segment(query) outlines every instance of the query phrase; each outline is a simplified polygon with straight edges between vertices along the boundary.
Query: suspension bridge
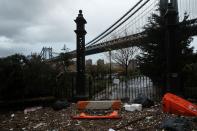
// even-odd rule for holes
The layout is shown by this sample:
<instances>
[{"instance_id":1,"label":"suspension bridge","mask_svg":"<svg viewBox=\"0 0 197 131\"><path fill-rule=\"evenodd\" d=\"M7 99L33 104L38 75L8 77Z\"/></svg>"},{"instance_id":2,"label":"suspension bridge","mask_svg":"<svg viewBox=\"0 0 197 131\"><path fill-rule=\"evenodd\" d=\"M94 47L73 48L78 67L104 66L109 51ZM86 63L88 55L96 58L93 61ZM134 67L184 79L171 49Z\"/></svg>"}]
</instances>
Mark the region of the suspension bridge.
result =
<instances>
[{"instance_id":1,"label":"suspension bridge","mask_svg":"<svg viewBox=\"0 0 197 131\"><path fill-rule=\"evenodd\" d=\"M76 99L86 98L85 84L85 56L104 52L109 51L136 46L142 46L146 44L150 44L149 37L145 29L146 26L151 23L150 19L153 14L160 16L164 23L165 28L164 37L165 48L166 70L165 78L166 86L166 90L169 91L172 87L178 90L178 82L177 83L174 81L178 81L179 76L178 72L176 72L176 49L178 42L177 37L179 37L177 32L180 24L180 26L184 26L186 30L184 33L185 36L190 37L197 36L197 10L196 8L197 4L197 0L139 0L135 5L120 18L116 21L108 28L93 39L87 43L85 43L85 36L86 32L85 27L86 21L83 17L82 11L80 9L78 16L75 21L77 25L77 29L75 30L77 41L77 50L75 50L68 52L72 58L77 58L77 69L76 92ZM55 57L52 57L51 53L48 53L50 57L49 61L57 60L59 56ZM46 54L41 52L41 56ZM53 50L46 49L50 52Z\"/></svg>"},{"instance_id":2,"label":"suspension bridge","mask_svg":"<svg viewBox=\"0 0 197 131\"><path fill-rule=\"evenodd\" d=\"M133 46L138 46L149 43L146 32L145 32L144 28L148 23L148 19L152 14L156 14L162 16L164 16L166 11L168 7L168 3L172 3L172 5L178 14L178 24L183 24L183 23L187 25L188 32L187 33L188 36L197 36L197 11L196 7L197 5L197 1L195 0L160 0L139 0L135 5L120 18L116 21L108 28L86 44L85 47L85 55L90 55L118 49L125 48ZM40 54L43 58L47 58L53 60L58 58L53 56L51 50L44 47ZM73 58L76 57L76 50L74 50L69 52ZM186 20L188 21L183 21L186 12L189 16L190 17ZM45 55L48 54L48 57Z\"/></svg>"},{"instance_id":3,"label":"suspension bridge","mask_svg":"<svg viewBox=\"0 0 197 131\"><path fill-rule=\"evenodd\" d=\"M148 43L146 32L145 33L144 28L148 23L148 19L154 12L154 14L163 15L167 11L168 1L166 0L141 0L137 3L127 12L119 19L108 28L92 40L90 42L86 43L85 50L85 55L90 55L108 51L111 50L115 50L132 46L138 46L142 44L142 45ZM176 10L178 14L179 18L179 23L177 24L183 24L184 15L186 12L189 16L188 21L184 21L187 26L188 30L187 35L190 36L196 36L197 34L197 12L196 8L197 2L196 0L187 0L189 1L181 0L171 0L172 5ZM75 50L70 52L74 58L76 56L76 52ZM158 8L162 9L159 12Z\"/></svg>"},{"instance_id":4,"label":"suspension bridge","mask_svg":"<svg viewBox=\"0 0 197 131\"><path fill-rule=\"evenodd\" d=\"M71 56L77 58L77 72L76 93L75 100L87 99L88 98L86 90L85 69L85 55L89 55L118 49L125 48L132 46L140 46L141 44L152 43L149 40L148 35L144 27L148 25L151 22L150 19L153 14L157 14L161 19L164 24L165 32L164 34L165 52L164 54L166 58L165 81L166 91L172 91L172 87L179 92L181 88L178 81L179 77L179 74L176 69L177 65L176 54L177 50L178 40L176 37L180 37L178 35L179 25L183 26L187 31L183 34L188 37L197 35L197 13L195 8L196 4L196 0L191 0L187 1L183 0L169 0L171 1L163 0L139 0L134 6L119 19L113 24L103 32L89 42L85 44L85 36L86 32L85 27L86 21L83 17L82 11L80 9L78 16L75 21L77 25L77 29L75 30L77 41L77 50L70 52ZM154 27L155 28L159 27L159 25Z\"/></svg>"}]
</instances>

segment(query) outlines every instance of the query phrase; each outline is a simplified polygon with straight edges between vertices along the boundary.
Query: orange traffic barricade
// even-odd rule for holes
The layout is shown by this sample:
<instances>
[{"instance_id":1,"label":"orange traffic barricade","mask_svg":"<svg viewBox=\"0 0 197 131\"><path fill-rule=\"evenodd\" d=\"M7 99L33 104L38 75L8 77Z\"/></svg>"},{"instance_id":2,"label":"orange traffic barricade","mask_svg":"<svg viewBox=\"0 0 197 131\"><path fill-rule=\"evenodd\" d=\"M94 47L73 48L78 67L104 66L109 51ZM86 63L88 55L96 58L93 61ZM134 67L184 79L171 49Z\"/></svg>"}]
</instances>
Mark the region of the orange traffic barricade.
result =
<instances>
[{"instance_id":1,"label":"orange traffic barricade","mask_svg":"<svg viewBox=\"0 0 197 131\"><path fill-rule=\"evenodd\" d=\"M84 110L88 109L92 110L96 109L97 110L103 110L110 109L115 110L110 113L106 115L90 115L83 112L82 112L79 114L75 116L72 116L73 119L119 119L121 118L119 114L118 110L120 110L121 106L121 101L119 100L116 100L112 101L78 101L77 104L77 109L80 110Z\"/></svg>"},{"instance_id":2,"label":"orange traffic barricade","mask_svg":"<svg viewBox=\"0 0 197 131\"><path fill-rule=\"evenodd\" d=\"M180 97L170 93L166 93L163 98L162 101L162 108L164 112L166 112L178 115L189 116L197 116L197 105L194 104Z\"/></svg>"}]
</instances>

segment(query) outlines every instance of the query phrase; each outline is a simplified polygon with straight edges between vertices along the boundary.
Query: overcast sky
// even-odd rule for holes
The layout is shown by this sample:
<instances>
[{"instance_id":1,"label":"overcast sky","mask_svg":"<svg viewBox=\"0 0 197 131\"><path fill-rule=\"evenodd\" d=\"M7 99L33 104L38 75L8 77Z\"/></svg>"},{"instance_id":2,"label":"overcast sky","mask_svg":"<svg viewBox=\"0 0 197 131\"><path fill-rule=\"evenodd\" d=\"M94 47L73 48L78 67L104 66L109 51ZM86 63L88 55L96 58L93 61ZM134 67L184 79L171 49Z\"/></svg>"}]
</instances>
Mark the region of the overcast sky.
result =
<instances>
[{"instance_id":1,"label":"overcast sky","mask_svg":"<svg viewBox=\"0 0 197 131\"><path fill-rule=\"evenodd\" d=\"M39 53L43 46L49 47L53 48L55 52L60 52L64 44L72 50L76 47L75 35L74 31L75 29L75 25L74 20L78 13L79 9L82 9L84 16L87 21L86 30L87 30L86 41L87 42L96 36L103 31L119 18L135 4L139 0L0 0L0 57L7 56L16 53L22 53L26 55L30 54L31 52L35 52ZM195 45L197 50L197 39L196 38L192 44Z\"/></svg>"}]
</instances>

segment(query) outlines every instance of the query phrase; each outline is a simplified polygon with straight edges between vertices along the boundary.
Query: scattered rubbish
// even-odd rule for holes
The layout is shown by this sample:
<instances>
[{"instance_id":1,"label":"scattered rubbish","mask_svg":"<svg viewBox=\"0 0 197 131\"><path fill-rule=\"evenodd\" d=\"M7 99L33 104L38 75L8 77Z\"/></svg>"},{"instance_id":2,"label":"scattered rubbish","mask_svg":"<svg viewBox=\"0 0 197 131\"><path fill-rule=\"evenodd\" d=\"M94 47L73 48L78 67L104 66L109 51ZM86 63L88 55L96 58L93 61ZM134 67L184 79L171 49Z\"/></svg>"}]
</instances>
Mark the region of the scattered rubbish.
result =
<instances>
[{"instance_id":1,"label":"scattered rubbish","mask_svg":"<svg viewBox=\"0 0 197 131\"><path fill-rule=\"evenodd\" d=\"M170 93L166 93L163 98L162 101L162 108L164 112L166 112L178 115L189 116L197 116L197 106L186 100L180 97Z\"/></svg>"},{"instance_id":2,"label":"scattered rubbish","mask_svg":"<svg viewBox=\"0 0 197 131\"><path fill-rule=\"evenodd\" d=\"M193 130L191 128L191 124L188 120L184 118L177 117L175 118L168 118L164 119L162 123L161 128L166 130L169 131L189 131Z\"/></svg>"},{"instance_id":3,"label":"scattered rubbish","mask_svg":"<svg viewBox=\"0 0 197 131\"><path fill-rule=\"evenodd\" d=\"M147 120L149 120L153 118L153 116L150 116L146 117Z\"/></svg>"},{"instance_id":4,"label":"scattered rubbish","mask_svg":"<svg viewBox=\"0 0 197 131\"><path fill-rule=\"evenodd\" d=\"M27 114L29 112L33 112L37 110L42 109L42 107L40 105L39 107L35 107L27 108L24 110L24 114Z\"/></svg>"},{"instance_id":5,"label":"scattered rubbish","mask_svg":"<svg viewBox=\"0 0 197 131\"><path fill-rule=\"evenodd\" d=\"M15 115L13 114L11 114L12 119Z\"/></svg>"},{"instance_id":6,"label":"scattered rubbish","mask_svg":"<svg viewBox=\"0 0 197 131\"><path fill-rule=\"evenodd\" d=\"M77 123L74 124L77 126L81 124L81 121L77 120Z\"/></svg>"},{"instance_id":7,"label":"scattered rubbish","mask_svg":"<svg viewBox=\"0 0 197 131\"><path fill-rule=\"evenodd\" d=\"M128 127L127 129L132 131L133 129L134 128Z\"/></svg>"},{"instance_id":8,"label":"scattered rubbish","mask_svg":"<svg viewBox=\"0 0 197 131\"><path fill-rule=\"evenodd\" d=\"M111 128L107 131L115 131L115 130Z\"/></svg>"},{"instance_id":9,"label":"scattered rubbish","mask_svg":"<svg viewBox=\"0 0 197 131\"><path fill-rule=\"evenodd\" d=\"M126 131L133 130L162 130L161 126L165 118L173 118L178 116L173 114L167 113L163 113L161 108L162 104L158 103L159 106L153 106L150 108L142 108L142 111L129 112L122 109L123 105L121 103L120 109L118 112L122 119L112 121L112 120L108 119L102 120L104 119L94 120L89 119L87 120L76 119L74 120L69 116L74 115L79 115L81 111L76 110L77 105L75 104L66 109L56 112L50 107L46 107L43 109L38 110L34 112L27 113L27 115L24 114L24 110L20 111L5 112L7 114L0 114L1 119L0 124L1 130L8 130L8 131L12 128L13 131L18 130L24 131L35 130L45 130L52 131L52 129L65 130L71 131L72 130L95 130L101 127L100 130L104 130L108 131L111 127L113 130L128 130ZM92 115L105 115L114 111L114 109L104 110L90 110L90 109L83 112ZM189 117L179 116L187 119L191 124L191 128L190 126L191 131L195 130L196 124L196 117ZM14 114L14 118L11 117L12 114ZM128 103L130 105L134 103ZM39 123L45 123L44 125Z\"/></svg>"},{"instance_id":10,"label":"scattered rubbish","mask_svg":"<svg viewBox=\"0 0 197 131\"><path fill-rule=\"evenodd\" d=\"M77 123L75 125L77 126L81 124Z\"/></svg>"},{"instance_id":11,"label":"scattered rubbish","mask_svg":"<svg viewBox=\"0 0 197 131\"><path fill-rule=\"evenodd\" d=\"M150 122L153 118L153 116L147 116L145 119L146 122Z\"/></svg>"},{"instance_id":12,"label":"scattered rubbish","mask_svg":"<svg viewBox=\"0 0 197 131\"><path fill-rule=\"evenodd\" d=\"M11 131L13 131L13 128L8 129Z\"/></svg>"},{"instance_id":13,"label":"scattered rubbish","mask_svg":"<svg viewBox=\"0 0 197 131\"><path fill-rule=\"evenodd\" d=\"M53 129L50 131L60 131L57 129Z\"/></svg>"},{"instance_id":14,"label":"scattered rubbish","mask_svg":"<svg viewBox=\"0 0 197 131\"><path fill-rule=\"evenodd\" d=\"M70 126L72 124L69 123L65 126ZM91 124L90 123L90 125L91 125Z\"/></svg>"},{"instance_id":15,"label":"scattered rubbish","mask_svg":"<svg viewBox=\"0 0 197 131\"><path fill-rule=\"evenodd\" d=\"M123 122L119 122L116 126L117 127L119 127L122 123Z\"/></svg>"},{"instance_id":16,"label":"scattered rubbish","mask_svg":"<svg viewBox=\"0 0 197 131\"><path fill-rule=\"evenodd\" d=\"M146 111L151 112L155 112L155 109L149 109Z\"/></svg>"},{"instance_id":17,"label":"scattered rubbish","mask_svg":"<svg viewBox=\"0 0 197 131\"><path fill-rule=\"evenodd\" d=\"M37 124L37 125L33 127L35 129L41 126L46 125L45 123L41 123Z\"/></svg>"},{"instance_id":18,"label":"scattered rubbish","mask_svg":"<svg viewBox=\"0 0 197 131\"><path fill-rule=\"evenodd\" d=\"M124 106L125 110L128 111L132 111L130 112L135 111L138 110L136 111L141 111L142 109L142 104L130 104L132 105L127 104L125 105Z\"/></svg>"},{"instance_id":19,"label":"scattered rubbish","mask_svg":"<svg viewBox=\"0 0 197 131\"><path fill-rule=\"evenodd\" d=\"M152 106L154 106L154 102L147 97L143 94L139 94L133 101L133 103L142 104L142 107L144 107L148 108Z\"/></svg>"},{"instance_id":20,"label":"scattered rubbish","mask_svg":"<svg viewBox=\"0 0 197 131\"><path fill-rule=\"evenodd\" d=\"M57 111L63 109L64 109L70 106L70 104L65 100L60 100L56 101L53 105L52 108Z\"/></svg>"},{"instance_id":21,"label":"scattered rubbish","mask_svg":"<svg viewBox=\"0 0 197 131\"><path fill-rule=\"evenodd\" d=\"M136 118L134 118L130 121L127 121L126 124L124 124L116 128L116 130L119 130L127 127L135 123L143 120L148 116L150 115L148 113L147 115Z\"/></svg>"},{"instance_id":22,"label":"scattered rubbish","mask_svg":"<svg viewBox=\"0 0 197 131\"><path fill-rule=\"evenodd\" d=\"M77 123L80 124L82 122L78 120L77 119Z\"/></svg>"}]
</instances>

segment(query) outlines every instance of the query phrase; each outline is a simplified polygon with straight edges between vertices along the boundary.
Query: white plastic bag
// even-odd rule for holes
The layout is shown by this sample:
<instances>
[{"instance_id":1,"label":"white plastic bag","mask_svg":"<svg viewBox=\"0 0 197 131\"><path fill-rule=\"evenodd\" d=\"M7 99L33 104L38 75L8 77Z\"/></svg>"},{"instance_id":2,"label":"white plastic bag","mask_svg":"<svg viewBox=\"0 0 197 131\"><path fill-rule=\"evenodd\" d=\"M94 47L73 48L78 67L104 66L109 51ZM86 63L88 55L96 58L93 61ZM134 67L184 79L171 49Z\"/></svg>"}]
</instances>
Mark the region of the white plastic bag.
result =
<instances>
[{"instance_id":1,"label":"white plastic bag","mask_svg":"<svg viewBox=\"0 0 197 131\"><path fill-rule=\"evenodd\" d=\"M124 106L125 110L127 111L131 111L132 112L138 110L136 111L141 111L142 109L142 104L130 104L132 105L127 104L125 105Z\"/></svg>"}]
</instances>

